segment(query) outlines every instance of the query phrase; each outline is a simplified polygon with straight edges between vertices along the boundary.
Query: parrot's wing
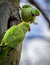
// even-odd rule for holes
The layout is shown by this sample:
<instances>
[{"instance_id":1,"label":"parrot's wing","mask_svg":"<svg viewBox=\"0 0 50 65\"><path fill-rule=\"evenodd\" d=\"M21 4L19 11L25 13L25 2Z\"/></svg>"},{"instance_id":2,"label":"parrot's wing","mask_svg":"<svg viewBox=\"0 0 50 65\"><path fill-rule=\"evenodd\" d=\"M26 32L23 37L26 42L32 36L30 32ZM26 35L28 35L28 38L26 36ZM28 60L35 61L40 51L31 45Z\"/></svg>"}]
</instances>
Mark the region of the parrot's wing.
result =
<instances>
[{"instance_id":1,"label":"parrot's wing","mask_svg":"<svg viewBox=\"0 0 50 65\"><path fill-rule=\"evenodd\" d=\"M24 34L23 30L19 27L15 28L17 29L14 29L12 36L9 38L13 38L11 40L7 40L10 42L8 42L8 46L14 48L15 47L23 41L25 35Z\"/></svg>"},{"instance_id":2,"label":"parrot's wing","mask_svg":"<svg viewBox=\"0 0 50 65\"><path fill-rule=\"evenodd\" d=\"M16 28L16 25L13 26L7 30L1 42L0 46L2 46L2 45L7 45L7 43L5 43L7 41L7 38L8 38L8 41L11 36L11 34L13 33L13 31ZM8 38L9 37L9 38Z\"/></svg>"},{"instance_id":3,"label":"parrot's wing","mask_svg":"<svg viewBox=\"0 0 50 65\"><path fill-rule=\"evenodd\" d=\"M12 47L12 48L17 46L21 41L22 43L23 37L24 39L24 35L23 30L19 27L21 26L17 27L19 26L13 26L8 30L7 31L4 36L1 43L3 45L7 45L8 47Z\"/></svg>"},{"instance_id":4,"label":"parrot's wing","mask_svg":"<svg viewBox=\"0 0 50 65\"><path fill-rule=\"evenodd\" d=\"M0 65L7 54L8 53L8 49L6 47L5 49L0 51Z\"/></svg>"}]
</instances>

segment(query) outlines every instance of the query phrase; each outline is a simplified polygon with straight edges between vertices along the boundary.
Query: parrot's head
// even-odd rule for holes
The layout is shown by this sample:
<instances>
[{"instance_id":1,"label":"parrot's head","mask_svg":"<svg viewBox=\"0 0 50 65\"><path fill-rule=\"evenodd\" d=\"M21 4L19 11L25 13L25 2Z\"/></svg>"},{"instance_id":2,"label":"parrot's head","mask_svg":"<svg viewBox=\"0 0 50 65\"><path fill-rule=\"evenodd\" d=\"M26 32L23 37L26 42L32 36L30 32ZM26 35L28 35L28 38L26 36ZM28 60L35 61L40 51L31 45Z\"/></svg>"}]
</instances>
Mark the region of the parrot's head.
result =
<instances>
[{"instance_id":1,"label":"parrot's head","mask_svg":"<svg viewBox=\"0 0 50 65\"><path fill-rule=\"evenodd\" d=\"M22 26L20 28L26 33L28 31L30 31L30 26L28 22L23 22L19 25Z\"/></svg>"},{"instance_id":2,"label":"parrot's head","mask_svg":"<svg viewBox=\"0 0 50 65\"><path fill-rule=\"evenodd\" d=\"M23 5L22 8L21 12L22 20L28 22L32 23L33 21L33 24L36 17L37 16L41 15L40 14L39 10L31 8L33 7L29 5Z\"/></svg>"},{"instance_id":3,"label":"parrot's head","mask_svg":"<svg viewBox=\"0 0 50 65\"><path fill-rule=\"evenodd\" d=\"M31 17L29 19L30 23L35 23L36 24L34 21L36 17L40 15L40 14L39 10L35 9L32 9L31 12Z\"/></svg>"},{"instance_id":4,"label":"parrot's head","mask_svg":"<svg viewBox=\"0 0 50 65\"><path fill-rule=\"evenodd\" d=\"M40 15L40 14L39 10L35 9L32 9L31 13L33 18L35 15L35 17Z\"/></svg>"},{"instance_id":5,"label":"parrot's head","mask_svg":"<svg viewBox=\"0 0 50 65\"><path fill-rule=\"evenodd\" d=\"M30 7L33 8L29 5L23 5L22 8L26 8Z\"/></svg>"},{"instance_id":6,"label":"parrot's head","mask_svg":"<svg viewBox=\"0 0 50 65\"><path fill-rule=\"evenodd\" d=\"M33 23L38 24L34 22L35 18L40 15L40 14L39 10L35 9L32 9L31 11L31 15L29 19L28 17L28 21L31 23Z\"/></svg>"}]
</instances>

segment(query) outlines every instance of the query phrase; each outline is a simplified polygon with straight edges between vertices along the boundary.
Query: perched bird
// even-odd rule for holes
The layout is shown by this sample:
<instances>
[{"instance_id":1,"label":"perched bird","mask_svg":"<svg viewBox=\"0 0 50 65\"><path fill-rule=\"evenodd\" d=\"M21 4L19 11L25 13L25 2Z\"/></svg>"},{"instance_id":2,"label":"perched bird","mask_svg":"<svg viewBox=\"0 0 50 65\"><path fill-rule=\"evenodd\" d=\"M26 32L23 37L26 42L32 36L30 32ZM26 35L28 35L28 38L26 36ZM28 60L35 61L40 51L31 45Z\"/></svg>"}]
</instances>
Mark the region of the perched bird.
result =
<instances>
[{"instance_id":1,"label":"perched bird","mask_svg":"<svg viewBox=\"0 0 50 65\"><path fill-rule=\"evenodd\" d=\"M2 46L7 45L9 47L13 48L19 44L21 41L22 43L22 41L24 38L26 33L29 29L30 27L28 23L27 22L23 22L17 25L14 25L7 30L1 42L0 46L4 45Z\"/></svg>"},{"instance_id":2,"label":"perched bird","mask_svg":"<svg viewBox=\"0 0 50 65\"><path fill-rule=\"evenodd\" d=\"M0 54L0 64L2 60L3 62L3 58L7 55L9 50L13 48L17 47L17 45L19 45L23 40L27 31L28 31L30 27L28 23L27 22L23 22L17 25L14 25L7 30L2 40L0 45L1 49Z\"/></svg>"},{"instance_id":3,"label":"perched bird","mask_svg":"<svg viewBox=\"0 0 50 65\"><path fill-rule=\"evenodd\" d=\"M35 17L40 15L40 14L39 10L31 8L33 7L29 5L23 5L21 11L22 20L28 22L32 23L33 22L34 24Z\"/></svg>"}]
</instances>

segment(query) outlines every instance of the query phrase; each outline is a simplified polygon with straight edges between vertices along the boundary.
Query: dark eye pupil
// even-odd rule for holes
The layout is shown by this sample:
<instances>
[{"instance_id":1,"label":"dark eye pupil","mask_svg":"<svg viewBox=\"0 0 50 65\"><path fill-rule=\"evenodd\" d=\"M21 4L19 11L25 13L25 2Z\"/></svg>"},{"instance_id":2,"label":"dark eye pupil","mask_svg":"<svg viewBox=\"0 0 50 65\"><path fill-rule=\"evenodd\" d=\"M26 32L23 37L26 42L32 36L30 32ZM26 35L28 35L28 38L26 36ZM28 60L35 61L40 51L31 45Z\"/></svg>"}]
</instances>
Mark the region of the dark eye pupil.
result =
<instances>
[{"instance_id":1,"label":"dark eye pupil","mask_svg":"<svg viewBox=\"0 0 50 65\"><path fill-rule=\"evenodd\" d=\"M32 14L32 18L34 15L35 14Z\"/></svg>"},{"instance_id":2,"label":"dark eye pupil","mask_svg":"<svg viewBox=\"0 0 50 65\"><path fill-rule=\"evenodd\" d=\"M31 12L32 18L34 15L34 13L33 15L31 10Z\"/></svg>"}]
</instances>

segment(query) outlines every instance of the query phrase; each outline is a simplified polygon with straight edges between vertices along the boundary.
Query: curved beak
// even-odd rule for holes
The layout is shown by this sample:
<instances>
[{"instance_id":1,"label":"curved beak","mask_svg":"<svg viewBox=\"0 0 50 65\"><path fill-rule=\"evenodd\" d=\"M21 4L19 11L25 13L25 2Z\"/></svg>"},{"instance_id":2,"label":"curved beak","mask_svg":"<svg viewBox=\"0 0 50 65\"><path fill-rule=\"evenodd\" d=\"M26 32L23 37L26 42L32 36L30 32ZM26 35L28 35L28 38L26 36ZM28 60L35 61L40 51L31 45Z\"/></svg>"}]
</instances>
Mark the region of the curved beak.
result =
<instances>
[{"instance_id":1,"label":"curved beak","mask_svg":"<svg viewBox=\"0 0 50 65\"><path fill-rule=\"evenodd\" d=\"M38 14L34 14L34 16L40 16Z\"/></svg>"}]
</instances>

